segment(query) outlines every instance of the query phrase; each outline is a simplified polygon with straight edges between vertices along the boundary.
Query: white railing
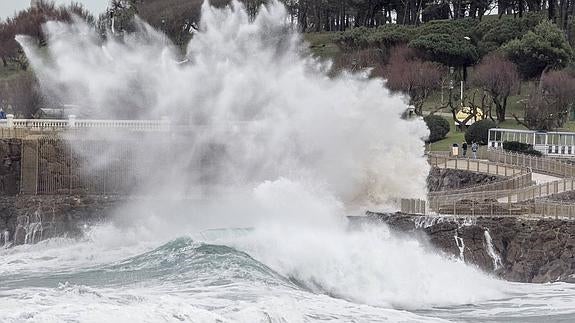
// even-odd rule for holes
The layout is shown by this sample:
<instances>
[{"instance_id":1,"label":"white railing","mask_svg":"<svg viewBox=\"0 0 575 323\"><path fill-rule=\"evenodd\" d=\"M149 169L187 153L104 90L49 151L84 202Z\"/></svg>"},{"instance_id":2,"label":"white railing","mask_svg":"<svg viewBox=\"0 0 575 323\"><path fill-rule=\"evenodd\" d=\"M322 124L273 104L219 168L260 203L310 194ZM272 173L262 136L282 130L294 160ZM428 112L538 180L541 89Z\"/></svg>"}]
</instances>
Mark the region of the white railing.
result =
<instances>
[{"instance_id":1,"label":"white railing","mask_svg":"<svg viewBox=\"0 0 575 323\"><path fill-rule=\"evenodd\" d=\"M24 129L34 131L58 130L73 129L90 129L98 128L117 129L138 130L143 131L147 130L158 131L165 131L170 129L170 121L167 117L163 117L159 120L78 120L74 115L70 115L67 119L62 120L48 119L14 119L13 115L9 114L6 119L0 121L0 128L17 129Z\"/></svg>"}]
</instances>

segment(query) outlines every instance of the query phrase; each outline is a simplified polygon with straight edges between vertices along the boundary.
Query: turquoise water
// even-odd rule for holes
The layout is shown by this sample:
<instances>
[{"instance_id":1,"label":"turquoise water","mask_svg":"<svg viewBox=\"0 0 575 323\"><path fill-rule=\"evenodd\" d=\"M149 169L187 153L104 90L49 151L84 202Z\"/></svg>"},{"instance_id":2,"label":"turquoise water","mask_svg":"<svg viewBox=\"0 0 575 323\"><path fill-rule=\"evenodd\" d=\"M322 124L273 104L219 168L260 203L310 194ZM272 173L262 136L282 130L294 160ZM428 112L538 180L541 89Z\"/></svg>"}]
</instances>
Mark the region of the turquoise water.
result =
<instances>
[{"instance_id":1,"label":"turquoise water","mask_svg":"<svg viewBox=\"0 0 575 323\"><path fill-rule=\"evenodd\" d=\"M483 299L471 304L464 300L459 305L455 299L450 304L393 306L362 303L334 286L347 284L350 277L340 276L341 281L328 282L305 279L305 275L284 273L281 267L275 269L236 247L199 241L196 234L196 239L189 237L175 239L157 246L152 242L115 247L105 246L89 240L76 241L57 239L30 246L23 246L0 251L0 259L3 264L0 270L0 322L275 322L425 322L430 321L473 322L572 322L575 317L575 287L568 284L552 284L542 285L495 282L502 294L492 299ZM253 233L242 231L242 240ZM379 286L382 293L391 292L384 286ZM427 282L420 283L423 293ZM345 270L334 266L333 271ZM201 234L205 239L210 234ZM459 265L454 263L454 272Z\"/></svg>"}]
</instances>

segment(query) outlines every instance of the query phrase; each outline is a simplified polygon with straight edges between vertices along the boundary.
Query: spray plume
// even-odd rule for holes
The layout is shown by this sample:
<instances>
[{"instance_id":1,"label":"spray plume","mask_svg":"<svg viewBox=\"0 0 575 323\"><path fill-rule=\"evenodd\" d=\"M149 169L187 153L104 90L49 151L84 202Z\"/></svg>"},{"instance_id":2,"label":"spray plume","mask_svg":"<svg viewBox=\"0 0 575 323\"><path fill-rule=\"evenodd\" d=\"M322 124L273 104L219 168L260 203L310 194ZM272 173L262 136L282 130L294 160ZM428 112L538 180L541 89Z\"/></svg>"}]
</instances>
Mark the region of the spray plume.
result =
<instances>
[{"instance_id":1,"label":"spray plume","mask_svg":"<svg viewBox=\"0 0 575 323\"><path fill-rule=\"evenodd\" d=\"M424 198L429 167L423 155L423 138L429 133L422 120L406 121L400 117L406 107L401 98L390 95L382 80L344 72L334 77L328 76L329 65L312 57L300 36L290 28L285 8L275 0L262 7L255 19L250 19L243 5L234 0L229 7L219 10L203 4L200 28L188 45L185 57L181 57L166 37L141 21L137 21L138 31L118 39L111 35L102 42L91 28L79 22L72 24L52 22L45 25L48 41L47 53L36 48L25 38L19 37L46 93L83 106L84 117L144 119L168 116L176 127L172 135L157 139L158 134L129 136L94 130L89 137L107 139L107 156L122 156L128 141L132 157L147 164L152 171L143 173L133 194L161 197L160 208L157 201L128 203L116 220L132 227L142 239L167 239L214 227L257 227L241 236L219 237L214 240L243 250L282 273L318 290L364 303L386 306L417 307L421 304L446 304L472 301L494 295L495 286L475 270L429 253L417 242L407 242L379 229L356 233L347 233L345 217L350 208L384 207L401 197ZM92 155L87 170L107 166L108 160ZM483 294L476 295L474 285L482 285ZM201 199L189 198L199 190L203 193Z\"/></svg>"}]
</instances>

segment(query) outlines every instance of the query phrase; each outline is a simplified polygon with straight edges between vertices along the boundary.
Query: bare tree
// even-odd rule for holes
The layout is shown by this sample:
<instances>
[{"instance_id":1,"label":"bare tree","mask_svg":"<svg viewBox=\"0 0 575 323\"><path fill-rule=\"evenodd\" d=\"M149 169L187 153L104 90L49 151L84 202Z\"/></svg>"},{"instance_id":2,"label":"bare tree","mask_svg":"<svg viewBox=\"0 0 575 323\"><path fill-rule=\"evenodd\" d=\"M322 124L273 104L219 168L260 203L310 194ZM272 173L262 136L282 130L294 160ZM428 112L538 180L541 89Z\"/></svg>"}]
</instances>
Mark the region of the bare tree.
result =
<instances>
[{"instance_id":1,"label":"bare tree","mask_svg":"<svg viewBox=\"0 0 575 323\"><path fill-rule=\"evenodd\" d=\"M371 69L371 76L376 77L384 77L384 58L381 52L376 49L363 49L339 55L335 60L332 68L335 73L344 69L348 69L355 72L367 69Z\"/></svg>"},{"instance_id":2,"label":"bare tree","mask_svg":"<svg viewBox=\"0 0 575 323\"><path fill-rule=\"evenodd\" d=\"M201 7L204 0L173 0L169 1L155 0L151 0L139 2L133 0L137 9L137 13L140 17L151 25L165 33L177 46L183 46L191 39L193 31L199 22L201 14ZM221 7L229 4L231 0L213 0L209 2L211 6Z\"/></svg>"},{"instance_id":3,"label":"bare tree","mask_svg":"<svg viewBox=\"0 0 575 323\"><path fill-rule=\"evenodd\" d=\"M516 116L517 121L531 129L538 130L553 130L562 127L568 119L569 115L573 108L575 103L575 78L566 71L552 71L542 75L538 86L532 87L529 92L529 97L526 103L524 120L522 121Z\"/></svg>"},{"instance_id":4,"label":"bare tree","mask_svg":"<svg viewBox=\"0 0 575 323\"><path fill-rule=\"evenodd\" d=\"M25 72L19 74L0 83L0 97L4 100L6 104L12 107L12 111L7 111L22 117L27 118L33 117L41 107L43 102L43 98L37 80L31 72Z\"/></svg>"},{"instance_id":5,"label":"bare tree","mask_svg":"<svg viewBox=\"0 0 575 323\"><path fill-rule=\"evenodd\" d=\"M414 51L404 46L398 46L392 50L388 64L385 70L385 75L387 79L387 86L391 91L404 93L408 95L410 100L410 104L414 106L416 115L423 115L423 105L431 92L441 86L441 81L444 74L442 66L436 63L419 60L416 56Z\"/></svg>"},{"instance_id":6,"label":"bare tree","mask_svg":"<svg viewBox=\"0 0 575 323\"><path fill-rule=\"evenodd\" d=\"M509 60L497 54L492 54L485 57L475 69L471 82L475 85L480 87L490 94L496 109L497 120L500 122L505 121L505 117L508 98L513 92L517 90L520 83L519 73L516 66Z\"/></svg>"},{"instance_id":7,"label":"bare tree","mask_svg":"<svg viewBox=\"0 0 575 323\"><path fill-rule=\"evenodd\" d=\"M40 45L45 44L45 36L42 29L42 25L49 20L65 21L70 22L73 16L79 17L89 23L94 23L94 17L86 10L80 4L74 3L68 6L56 7L52 1L40 1L37 5L26 10L22 11L0 23L0 57L5 67L9 62L13 62L22 69L27 69L27 61L19 45L15 39L15 35L26 35L34 37Z\"/></svg>"}]
</instances>

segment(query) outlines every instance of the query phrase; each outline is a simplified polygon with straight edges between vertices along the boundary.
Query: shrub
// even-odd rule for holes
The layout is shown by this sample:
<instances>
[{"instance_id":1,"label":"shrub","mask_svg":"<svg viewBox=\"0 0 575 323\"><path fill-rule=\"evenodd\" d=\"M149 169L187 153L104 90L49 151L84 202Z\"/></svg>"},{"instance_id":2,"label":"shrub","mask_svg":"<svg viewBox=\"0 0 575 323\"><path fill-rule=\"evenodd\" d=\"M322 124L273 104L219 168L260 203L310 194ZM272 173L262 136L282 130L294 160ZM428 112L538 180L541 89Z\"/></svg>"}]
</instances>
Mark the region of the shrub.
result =
<instances>
[{"instance_id":1,"label":"shrub","mask_svg":"<svg viewBox=\"0 0 575 323\"><path fill-rule=\"evenodd\" d=\"M532 145L515 141L505 141L503 144L503 149L508 151L512 151L525 154L537 156L542 156L542 153L534 149Z\"/></svg>"},{"instance_id":2,"label":"shrub","mask_svg":"<svg viewBox=\"0 0 575 323\"><path fill-rule=\"evenodd\" d=\"M450 129L450 125L448 121L444 118L440 116L434 115L429 115L423 118L430 130L430 134L427 142L435 142L445 138L448 133Z\"/></svg>"},{"instance_id":3,"label":"shrub","mask_svg":"<svg viewBox=\"0 0 575 323\"><path fill-rule=\"evenodd\" d=\"M481 145L485 145L488 143L488 139L489 129L496 128L497 125L493 121L489 119L484 119L486 120L481 120L471 125L467 130L465 134L465 138L466 142L470 143L475 142Z\"/></svg>"}]
</instances>

